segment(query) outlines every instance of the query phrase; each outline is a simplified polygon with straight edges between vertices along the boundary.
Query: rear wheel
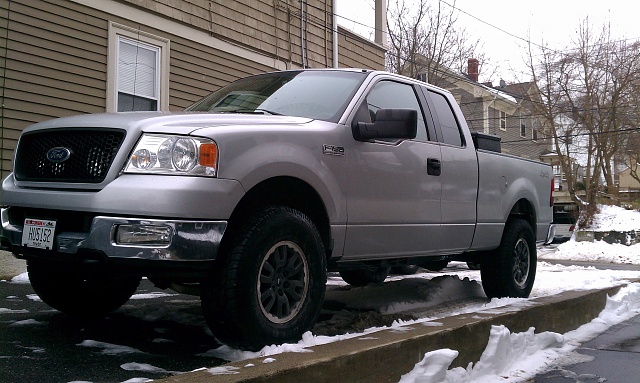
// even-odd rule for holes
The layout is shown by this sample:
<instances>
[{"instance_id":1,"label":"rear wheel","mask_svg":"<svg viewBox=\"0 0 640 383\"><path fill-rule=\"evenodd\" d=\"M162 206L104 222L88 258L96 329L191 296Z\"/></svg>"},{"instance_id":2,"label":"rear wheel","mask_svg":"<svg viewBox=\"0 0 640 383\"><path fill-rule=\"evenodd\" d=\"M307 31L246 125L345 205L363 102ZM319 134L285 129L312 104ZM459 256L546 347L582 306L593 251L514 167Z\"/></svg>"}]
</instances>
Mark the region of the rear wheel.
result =
<instances>
[{"instance_id":1,"label":"rear wheel","mask_svg":"<svg viewBox=\"0 0 640 383\"><path fill-rule=\"evenodd\" d=\"M319 313L324 297L326 281L326 261L324 247L318 231L309 218L299 211L284 207L272 207L264 210L255 215L239 233L229 254L220 269L215 270L203 285L201 300L206 321L216 337L228 345L248 350L258 350L266 345L297 341L313 326Z\"/></svg>"},{"instance_id":2,"label":"rear wheel","mask_svg":"<svg viewBox=\"0 0 640 383\"><path fill-rule=\"evenodd\" d=\"M135 292L141 280L141 276L117 276L105 274L99 274L83 275L82 270L77 266L30 260L27 265L28 273L31 285L42 301L53 308L70 315L89 318L100 317L124 305Z\"/></svg>"},{"instance_id":3,"label":"rear wheel","mask_svg":"<svg viewBox=\"0 0 640 383\"><path fill-rule=\"evenodd\" d=\"M358 287L365 286L372 283L375 284L384 282L390 271L390 267L386 266L375 268L349 269L340 271L340 275L344 281L350 285Z\"/></svg>"},{"instance_id":4,"label":"rear wheel","mask_svg":"<svg viewBox=\"0 0 640 383\"><path fill-rule=\"evenodd\" d=\"M501 297L528 297L533 287L536 271L537 258L534 233L529 223L521 219L511 219L507 222L500 245L493 254L487 254L481 265L481 275L483 288L488 298Z\"/></svg>"}]
</instances>

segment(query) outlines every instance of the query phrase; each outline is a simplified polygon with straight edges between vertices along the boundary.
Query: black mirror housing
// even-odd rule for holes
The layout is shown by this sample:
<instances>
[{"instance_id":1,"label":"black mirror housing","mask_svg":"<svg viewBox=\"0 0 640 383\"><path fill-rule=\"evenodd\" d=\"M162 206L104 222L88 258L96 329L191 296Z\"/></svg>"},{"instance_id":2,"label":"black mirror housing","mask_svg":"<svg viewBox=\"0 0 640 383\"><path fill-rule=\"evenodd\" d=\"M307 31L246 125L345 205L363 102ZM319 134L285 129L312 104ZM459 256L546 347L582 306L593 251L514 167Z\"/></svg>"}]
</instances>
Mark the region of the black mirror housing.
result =
<instances>
[{"instance_id":1,"label":"black mirror housing","mask_svg":"<svg viewBox=\"0 0 640 383\"><path fill-rule=\"evenodd\" d=\"M375 122L371 123L359 122L352 124L352 130L354 138L358 141L365 141L373 139L412 139L416 137L417 131L417 111L413 109L380 109L376 111Z\"/></svg>"}]
</instances>

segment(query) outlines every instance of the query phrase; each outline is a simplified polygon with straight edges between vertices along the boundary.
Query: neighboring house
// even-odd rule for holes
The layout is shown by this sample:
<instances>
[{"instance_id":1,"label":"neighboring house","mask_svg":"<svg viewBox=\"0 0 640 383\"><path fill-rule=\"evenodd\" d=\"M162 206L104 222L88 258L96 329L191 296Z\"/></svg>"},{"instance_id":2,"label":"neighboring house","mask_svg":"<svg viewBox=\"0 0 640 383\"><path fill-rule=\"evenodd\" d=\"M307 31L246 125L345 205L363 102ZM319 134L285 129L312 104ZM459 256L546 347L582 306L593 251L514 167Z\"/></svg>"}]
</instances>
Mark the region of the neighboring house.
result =
<instances>
[{"instance_id":1,"label":"neighboring house","mask_svg":"<svg viewBox=\"0 0 640 383\"><path fill-rule=\"evenodd\" d=\"M547 133L541 129L542 124L533 111L532 102L538 102L536 98L538 93L534 83L507 84L502 81L499 87L494 87L489 83L478 83L478 61L474 59L468 59L468 74L457 73L445 68L441 68L436 71L437 75L431 82L452 92L463 112L471 130L494 134L501 138L502 152L513 155L534 160L541 160L541 156L547 154L551 148Z\"/></svg>"},{"instance_id":2,"label":"neighboring house","mask_svg":"<svg viewBox=\"0 0 640 383\"><path fill-rule=\"evenodd\" d=\"M250 0L226 1L191 0L0 0L0 69L1 105L0 132L2 165L0 169L4 178L12 168L13 151L22 130L32 123L72 114L141 110L175 111L183 109L198 99L240 77L266 71L313 67L353 67L384 69L383 37L376 43L334 25L333 11L336 0L291 1L287 0ZM336 56L334 40L338 48Z\"/></svg>"},{"instance_id":3,"label":"neighboring house","mask_svg":"<svg viewBox=\"0 0 640 383\"><path fill-rule=\"evenodd\" d=\"M619 190L620 196L625 198L627 202L628 201L637 201L640 196L640 182L635 178L631 176L631 167L625 166L624 170L621 170L618 174L619 186ZM640 169L637 169L638 165L633 163L633 166L638 170L636 170L640 175Z\"/></svg>"}]
</instances>

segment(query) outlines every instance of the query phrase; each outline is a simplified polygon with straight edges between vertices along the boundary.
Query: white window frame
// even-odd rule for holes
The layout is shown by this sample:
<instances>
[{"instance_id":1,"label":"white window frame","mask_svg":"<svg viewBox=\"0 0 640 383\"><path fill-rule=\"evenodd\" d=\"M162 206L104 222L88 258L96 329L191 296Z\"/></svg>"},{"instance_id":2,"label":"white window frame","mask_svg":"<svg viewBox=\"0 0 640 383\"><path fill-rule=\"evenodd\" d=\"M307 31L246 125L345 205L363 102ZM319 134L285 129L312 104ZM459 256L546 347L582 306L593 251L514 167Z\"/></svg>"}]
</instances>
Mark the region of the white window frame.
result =
<instances>
[{"instance_id":1,"label":"white window frame","mask_svg":"<svg viewBox=\"0 0 640 383\"><path fill-rule=\"evenodd\" d=\"M502 111L499 111L499 129L506 132L507 120L506 112Z\"/></svg>"},{"instance_id":2,"label":"white window frame","mask_svg":"<svg viewBox=\"0 0 640 383\"><path fill-rule=\"evenodd\" d=\"M519 119L520 124L519 128L520 130L520 135L521 137L526 138L526 127L525 120L521 112L520 114Z\"/></svg>"},{"instance_id":3,"label":"white window frame","mask_svg":"<svg viewBox=\"0 0 640 383\"><path fill-rule=\"evenodd\" d=\"M538 139L538 130L534 128L532 130L532 140L534 141L538 141L539 137Z\"/></svg>"},{"instance_id":4,"label":"white window frame","mask_svg":"<svg viewBox=\"0 0 640 383\"><path fill-rule=\"evenodd\" d=\"M157 107L159 111L169 111L169 58L170 40L120 24L109 21L108 55L107 66L107 89L106 112L117 112L118 82L118 51L121 38L128 42L139 43L141 47L157 49L157 80Z\"/></svg>"}]
</instances>

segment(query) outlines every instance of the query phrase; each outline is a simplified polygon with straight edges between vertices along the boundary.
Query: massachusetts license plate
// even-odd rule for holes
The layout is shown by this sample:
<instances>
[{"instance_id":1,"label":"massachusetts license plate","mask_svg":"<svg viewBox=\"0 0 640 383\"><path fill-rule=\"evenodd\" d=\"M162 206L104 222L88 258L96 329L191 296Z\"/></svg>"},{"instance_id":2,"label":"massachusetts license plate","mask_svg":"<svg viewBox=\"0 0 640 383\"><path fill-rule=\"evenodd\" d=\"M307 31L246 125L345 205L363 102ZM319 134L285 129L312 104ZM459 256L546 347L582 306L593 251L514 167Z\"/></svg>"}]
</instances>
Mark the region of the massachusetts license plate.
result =
<instances>
[{"instance_id":1,"label":"massachusetts license plate","mask_svg":"<svg viewBox=\"0 0 640 383\"><path fill-rule=\"evenodd\" d=\"M56 222L51 220L45 220L26 218L24 224L22 238L22 246L51 250L53 248L53 244Z\"/></svg>"}]
</instances>

